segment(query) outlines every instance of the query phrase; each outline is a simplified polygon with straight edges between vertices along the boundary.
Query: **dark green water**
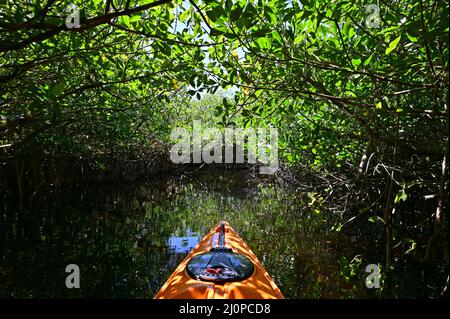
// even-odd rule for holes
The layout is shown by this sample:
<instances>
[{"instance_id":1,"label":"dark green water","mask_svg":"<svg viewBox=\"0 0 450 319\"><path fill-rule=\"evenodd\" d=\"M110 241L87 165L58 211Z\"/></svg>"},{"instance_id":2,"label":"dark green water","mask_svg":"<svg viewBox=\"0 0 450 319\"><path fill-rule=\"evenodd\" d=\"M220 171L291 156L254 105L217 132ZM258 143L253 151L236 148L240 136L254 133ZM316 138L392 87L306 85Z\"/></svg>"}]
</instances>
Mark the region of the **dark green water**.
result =
<instances>
[{"instance_id":1,"label":"dark green water","mask_svg":"<svg viewBox=\"0 0 450 319\"><path fill-rule=\"evenodd\" d=\"M370 263L383 263L382 243L377 242L382 236L382 229L373 226L370 232L359 231L356 236L345 231L337 232L331 229L340 216L312 203L309 197L300 195L289 187L279 187L251 179L243 173L204 173L193 177L161 177L132 185L97 186L83 189L67 189L49 193L37 193L22 202L9 196L3 201L1 209L0 296L10 298L56 297L61 298L84 297L117 298L152 298L176 267L202 236L222 219L227 220L253 250L287 298L370 298L382 296L382 291L365 287L365 266ZM395 288L395 297L423 297L429 294L413 265L401 272ZM81 289L67 289L65 285L65 267L69 264L78 264L81 274Z\"/></svg>"}]
</instances>

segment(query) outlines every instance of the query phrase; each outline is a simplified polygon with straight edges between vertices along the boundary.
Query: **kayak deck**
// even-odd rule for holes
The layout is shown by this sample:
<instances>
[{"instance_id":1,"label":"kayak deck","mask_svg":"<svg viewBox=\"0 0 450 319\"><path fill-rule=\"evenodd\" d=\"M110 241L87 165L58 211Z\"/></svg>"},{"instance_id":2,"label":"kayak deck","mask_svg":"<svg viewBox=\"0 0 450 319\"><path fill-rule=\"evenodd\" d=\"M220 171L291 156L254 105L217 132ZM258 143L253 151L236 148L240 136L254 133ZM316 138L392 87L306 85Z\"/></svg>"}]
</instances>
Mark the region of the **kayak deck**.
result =
<instances>
[{"instance_id":1,"label":"kayak deck","mask_svg":"<svg viewBox=\"0 0 450 319\"><path fill-rule=\"evenodd\" d=\"M259 261L257 257L227 222L222 222L219 227L215 227L206 235L202 239L180 264L172 274L154 298L157 299L284 299L283 295L270 276ZM189 262L197 255L209 252L211 248L217 247L220 240L220 235L216 229L222 226L225 234L225 247L230 248L235 252L247 257L253 264L254 268L253 273L246 279L239 281L225 282L221 283L194 279L186 270Z\"/></svg>"}]
</instances>

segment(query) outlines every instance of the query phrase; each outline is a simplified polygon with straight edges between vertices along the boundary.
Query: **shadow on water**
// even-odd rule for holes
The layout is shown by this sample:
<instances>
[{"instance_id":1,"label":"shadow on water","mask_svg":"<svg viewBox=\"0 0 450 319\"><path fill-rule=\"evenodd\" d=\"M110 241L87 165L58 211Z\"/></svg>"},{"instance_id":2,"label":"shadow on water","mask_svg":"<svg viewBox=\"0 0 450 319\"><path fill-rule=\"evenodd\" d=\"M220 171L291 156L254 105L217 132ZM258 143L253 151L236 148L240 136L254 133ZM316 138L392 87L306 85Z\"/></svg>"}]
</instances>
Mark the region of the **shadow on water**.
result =
<instances>
[{"instance_id":1,"label":"shadow on water","mask_svg":"<svg viewBox=\"0 0 450 319\"><path fill-rule=\"evenodd\" d=\"M52 297L152 298L176 267L204 234L222 219L226 219L249 245L272 276L287 298L359 298L376 297L376 293L364 286L365 267L358 258L353 258L359 241L348 234L331 230L336 218L312 207L304 196L297 196L287 187L282 188L250 178L243 173L231 172L221 174L206 172L189 177L162 177L132 185L98 186L80 189L68 189L47 193L36 193L19 206L17 199L8 198L2 203L0 261L0 296L13 298ZM65 285L65 267L69 264L78 264L81 274L81 289L67 289Z\"/></svg>"}]
</instances>

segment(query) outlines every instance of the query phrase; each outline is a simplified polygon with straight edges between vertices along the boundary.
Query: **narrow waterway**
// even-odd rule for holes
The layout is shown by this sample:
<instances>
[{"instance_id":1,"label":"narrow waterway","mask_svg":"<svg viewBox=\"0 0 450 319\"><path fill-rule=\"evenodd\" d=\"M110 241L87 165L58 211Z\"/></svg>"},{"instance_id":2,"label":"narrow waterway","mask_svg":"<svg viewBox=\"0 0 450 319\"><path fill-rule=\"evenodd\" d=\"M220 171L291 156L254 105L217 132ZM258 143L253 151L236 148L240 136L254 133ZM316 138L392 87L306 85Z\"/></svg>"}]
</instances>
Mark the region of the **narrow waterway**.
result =
<instances>
[{"instance_id":1,"label":"narrow waterway","mask_svg":"<svg viewBox=\"0 0 450 319\"><path fill-rule=\"evenodd\" d=\"M130 185L95 186L32 194L23 201L8 195L1 206L0 293L1 297L49 297L152 298L176 267L204 234L221 220L227 220L256 254L287 298L373 298L383 294L365 286L365 268L368 263L383 264L383 249L370 250L370 247L383 247L370 244L382 237L382 229L373 227L367 232L336 231L334 226L340 218L323 207L312 204L309 196L301 196L291 188L256 180L242 172L211 173L206 172L187 177L158 177ZM397 277L396 297L420 297L428 294L421 279L414 274L412 267L403 269ZM81 274L81 289L67 289L65 285L65 267L69 264L78 264Z\"/></svg>"}]
</instances>

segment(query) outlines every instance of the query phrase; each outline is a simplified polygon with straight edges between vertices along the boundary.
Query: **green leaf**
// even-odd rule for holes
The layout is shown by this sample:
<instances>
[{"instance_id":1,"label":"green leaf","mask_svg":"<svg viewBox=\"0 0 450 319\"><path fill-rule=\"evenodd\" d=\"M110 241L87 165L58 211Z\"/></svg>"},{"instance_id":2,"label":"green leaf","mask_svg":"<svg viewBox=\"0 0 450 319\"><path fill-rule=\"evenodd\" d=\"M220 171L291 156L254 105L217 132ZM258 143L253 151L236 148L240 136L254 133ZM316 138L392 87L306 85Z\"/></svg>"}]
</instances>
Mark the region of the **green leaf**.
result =
<instances>
[{"instance_id":1,"label":"green leaf","mask_svg":"<svg viewBox=\"0 0 450 319\"><path fill-rule=\"evenodd\" d=\"M397 203L401 201L406 201L408 196L407 197L407 193L403 190L397 194L394 200L394 203Z\"/></svg>"},{"instance_id":2,"label":"green leaf","mask_svg":"<svg viewBox=\"0 0 450 319\"><path fill-rule=\"evenodd\" d=\"M401 38L401 35L399 36L391 42L387 48L386 49L385 53L386 55L390 54L393 50L395 50L399 43Z\"/></svg>"},{"instance_id":3,"label":"green leaf","mask_svg":"<svg viewBox=\"0 0 450 319\"><path fill-rule=\"evenodd\" d=\"M368 222L374 223L378 221L384 222L382 221L384 220L380 217L376 215L371 215L373 216L370 216L368 220L370 221Z\"/></svg>"},{"instance_id":4,"label":"green leaf","mask_svg":"<svg viewBox=\"0 0 450 319\"><path fill-rule=\"evenodd\" d=\"M141 19L141 13L133 15L132 15L130 19L128 20L132 23L133 22L135 22Z\"/></svg>"},{"instance_id":5,"label":"green leaf","mask_svg":"<svg viewBox=\"0 0 450 319\"><path fill-rule=\"evenodd\" d=\"M264 37L260 37L262 38L258 38L257 41L258 45L263 49L265 49L269 47L269 40L266 38Z\"/></svg>"},{"instance_id":6,"label":"green leaf","mask_svg":"<svg viewBox=\"0 0 450 319\"><path fill-rule=\"evenodd\" d=\"M218 19L226 14L225 10L220 6L218 6L211 10L206 11L206 15L210 18L210 20L214 22L214 21L218 20Z\"/></svg>"},{"instance_id":7,"label":"green leaf","mask_svg":"<svg viewBox=\"0 0 450 319\"><path fill-rule=\"evenodd\" d=\"M230 16L232 21L237 21L240 17L242 13L243 10L242 7L238 6L233 10L232 11Z\"/></svg>"},{"instance_id":8,"label":"green leaf","mask_svg":"<svg viewBox=\"0 0 450 319\"><path fill-rule=\"evenodd\" d=\"M281 36L280 35L278 31L273 31L272 33L272 37L273 37L275 41L281 44L282 42Z\"/></svg>"},{"instance_id":9,"label":"green leaf","mask_svg":"<svg viewBox=\"0 0 450 319\"><path fill-rule=\"evenodd\" d=\"M226 0L225 3L225 7L227 12L231 12L231 9L233 5L233 1L231 0Z\"/></svg>"},{"instance_id":10,"label":"green leaf","mask_svg":"<svg viewBox=\"0 0 450 319\"><path fill-rule=\"evenodd\" d=\"M57 96L59 96L64 90L65 86L65 82L59 82L51 88L51 94L56 97Z\"/></svg>"},{"instance_id":11,"label":"green leaf","mask_svg":"<svg viewBox=\"0 0 450 319\"><path fill-rule=\"evenodd\" d=\"M350 27L348 34L348 38L351 39L356 33L355 29L352 27L351 29Z\"/></svg>"},{"instance_id":12,"label":"green leaf","mask_svg":"<svg viewBox=\"0 0 450 319\"><path fill-rule=\"evenodd\" d=\"M224 97L222 101L223 103L223 105L225 109L229 109L230 106L229 105L228 101L226 97Z\"/></svg>"},{"instance_id":13,"label":"green leaf","mask_svg":"<svg viewBox=\"0 0 450 319\"><path fill-rule=\"evenodd\" d=\"M416 43L418 40L418 38L413 36L408 33L406 33L406 34L408 38L411 42Z\"/></svg>"},{"instance_id":14,"label":"green leaf","mask_svg":"<svg viewBox=\"0 0 450 319\"><path fill-rule=\"evenodd\" d=\"M343 224L339 223L335 229L336 232L340 232L342 230Z\"/></svg>"},{"instance_id":15,"label":"green leaf","mask_svg":"<svg viewBox=\"0 0 450 319\"><path fill-rule=\"evenodd\" d=\"M364 65L369 65L373 57L374 53L373 53L365 60Z\"/></svg>"},{"instance_id":16,"label":"green leaf","mask_svg":"<svg viewBox=\"0 0 450 319\"><path fill-rule=\"evenodd\" d=\"M131 27L130 22L130 18L127 16L123 16L119 17L119 22L123 23L123 24L129 28Z\"/></svg>"},{"instance_id":17,"label":"green leaf","mask_svg":"<svg viewBox=\"0 0 450 319\"><path fill-rule=\"evenodd\" d=\"M266 35L266 34L270 32L270 30L268 29L261 29L259 30L258 30L252 33L252 36L255 37L262 37Z\"/></svg>"},{"instance_id":18,"label":"green leaf","mask_svg":"<svg viewBox=\"0 0 450 319\"><path fill-rule=\"evenodd\" d=\"M211 28L210 32L210 36L219 36L224 34L225 33L215 28Z\"/></svg>"},{"instance_id":19,"label":"green leaf","mask_svg":"<svg viewBox=\"0 0 450 319\"><path fill-rule=\"evenodd\" d=\"M359 66L361 63L362 62L360 58L356 58L358 59L352 59L352 64L355 66Z\"/></svg>"}]
</instances>

